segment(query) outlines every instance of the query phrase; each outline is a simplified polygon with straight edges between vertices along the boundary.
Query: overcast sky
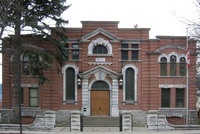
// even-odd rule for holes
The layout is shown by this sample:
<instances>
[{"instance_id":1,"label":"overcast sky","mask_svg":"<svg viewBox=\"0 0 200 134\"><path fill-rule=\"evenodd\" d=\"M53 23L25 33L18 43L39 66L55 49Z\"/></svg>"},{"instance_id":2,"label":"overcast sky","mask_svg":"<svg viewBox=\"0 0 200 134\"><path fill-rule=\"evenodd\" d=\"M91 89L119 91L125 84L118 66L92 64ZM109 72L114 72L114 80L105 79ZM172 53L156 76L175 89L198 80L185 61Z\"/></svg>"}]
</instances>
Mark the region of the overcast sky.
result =
<instances>
[{"instance_id":1,"label":"overcast sky","mask_svg":"<svg viewBox=\"0 0 200 134\"><path fill-rule=\"evenodd\" d=\"M191 20L195 19L197 16L197 9L194 4L195 0L68 0L68 3L72 5L66 12L63 16L69 21L68 27L81 27L80 21L88 20L92 20L96 21L97 20L104 21L109 20L120 21L119 27L128 27L133 28L136 23L140 28L151 28L150 35L151 38L155 38L155 35L186 35L186 25L180 21L181 17Z\"/></svg>"},{"instance_id":2,"label":"overcast sky","mask_svg":"<svg viewBox=\"0 0 200 134\"><path fill-rule=\"evenodd\" d=\"M194 4L195 0L67 0L67 3L72 5L62 16L69 21L68 27L81 27L80 21L120 21L119 27L128 28L133 28L137 24L139 28L151 28L150 33L150 38L155 38L156 35L186 35L186 31L187 25L180 21L181 17L192 21L198 18L197 8ZM2 80L2 75L1 66L0 67L0 84ZM0 56L0 64L1 62L1 54Z\"/></svg>"}]
</instances>

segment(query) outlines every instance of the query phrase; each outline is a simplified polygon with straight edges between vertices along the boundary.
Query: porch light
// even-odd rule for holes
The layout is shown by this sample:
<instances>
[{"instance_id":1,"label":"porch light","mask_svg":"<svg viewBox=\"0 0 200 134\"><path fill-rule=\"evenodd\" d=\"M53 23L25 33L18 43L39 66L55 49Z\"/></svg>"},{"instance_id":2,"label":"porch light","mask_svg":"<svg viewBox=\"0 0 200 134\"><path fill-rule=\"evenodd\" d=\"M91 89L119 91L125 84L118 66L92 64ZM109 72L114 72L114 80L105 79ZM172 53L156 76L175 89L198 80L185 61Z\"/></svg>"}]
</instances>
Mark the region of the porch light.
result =
<instances>
[{"instance_id":1,"label":"porch light","mask_svg":"<svg viewBox=\"0 0 200 134\"><path fill-rule=\"evenodd\" d=\"M81 84L81 79L79 79L81 78L77 79L77 85L80 86Z\"/></svg>"},{"instance_id":2,"label":"porch light","mask_svg":"<svg viewBox=\"0 0 200 134\"><path fill-rule=\"evenodd\" d=\"M123 80L121 78L119 81L119 85L122 86L123 84Z\"/></svg>"}]
</instances>

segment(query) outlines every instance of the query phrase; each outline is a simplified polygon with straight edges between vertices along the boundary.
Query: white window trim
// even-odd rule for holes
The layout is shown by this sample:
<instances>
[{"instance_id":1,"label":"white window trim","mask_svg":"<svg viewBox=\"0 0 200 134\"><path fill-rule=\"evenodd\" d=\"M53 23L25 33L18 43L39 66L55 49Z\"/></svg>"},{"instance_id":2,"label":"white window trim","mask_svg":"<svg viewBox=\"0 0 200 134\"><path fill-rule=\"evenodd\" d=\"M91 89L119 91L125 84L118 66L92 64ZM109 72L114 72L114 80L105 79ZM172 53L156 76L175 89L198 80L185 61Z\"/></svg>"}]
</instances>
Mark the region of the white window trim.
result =
<instances>
[{"instance_id":1,"label":"white window trim","mask_svg":"<svg viewBox=\"0 0 200 134\"><path fill-rule=\"evenodd\" d=\"M186 55L184 54L180 54L179 56L176 52L172 52L168 54L166 54L164 53L158 56L158 61L159 63L162 57L166 57L167 58L167 62L170 63L170 57L173 55L177 56L176 57L176 62L178 63L179 62L181 57L185 57L186 59Z\"/></svg>"},{"instance_id":2,"label":"white window trim","mask_svg":"<svg viewBox=\"0 0 200 134\"><path fill-rule=\"evenodd\" d=\"M168 61L168 55L166 54L161 54L160 56L159 54L158 61L159 62L161 62L161 58L163 57L167 58L167 63Z\"/></svg>"},{"instance_id":3,"label":"white window trim","mask_svg":"<svg viewBox=\"0 0 200 134\"><path fill-rule=\"evenodd\" d=\"M159 84L159 88L186 88L188 86L185 84Z\"/></svg>"},{"instance_id":4,"label":"white window trim","mask_svg":"<svg viewBox=\"0 0 200 134\"><path fill-rule=\"evenodd\" d=\"M112 86L109 80L108 80L104 78L105 79L100 79L101 82L102 81L106 82L109 86L109 91L111 91L113 89L111 88ZM91 88L93 84L97 81L99 81L99 80L96 79L92 80L89 84L89 91L93 89Z\"/></svg>"},{"instance_id":5,"label":"white window trim","mask_svg":"<svg viewBox=\"0 0 200 134\"><path fill-rule=\"evenodd\" d=\"M137 81L138 69L135 65L129 64L125 65L122 69L123 79L123 102L127 101L125 100L126 98L125 94L126 94L125 84L125 80L126 76L125 75L126 73L125 72L127 68L133 68L135 72L135 77L134 75L135 79L135 92L134 90L135 94L135 98L134 102L138 103L137 102Z\"/></svg>"},{"instance_id":6,"label":"white window trim","mask_svg":"<svg viewBox=\"0 0 200 134\"><path fill-rule=\"evenodd\" d=\"M90 44L88 46L88 55L93 55L93 48L97 45L103 45L107 48L108 52L108 55L112 55L112 46L109 41L102 38L97 38L96 40L92 40Z\"/></svg>"},{"instance_id":7,"label":"white window trim","mask_svg":"<svg viewBox=\"0 0 200 134\"><path fill-rule=\"evenodd\" d=\"M187 57L185 54L183 54L179 55L180 56L176 59L178 59L178 63L180 63L180 60L182 57L185 58L186 61Z\"/></svg>"},{"instance_id":8,"label":"white window trim","mask_svg":"<svg viewBox=\"0 0 200 134\"><path fill-rule=\"evenodd\" d=\"M72 67L75 71L75 102L78 102L77 101L77 89L78 89L77 85L77 81L78 67L72 64L67 64L62 67L63 81L63 104L66 104L66 92L65 88L66 78L66 73L65 72L67 68ZM74 103L76 104L78 103Z\"/></svg>"}]
</instances>

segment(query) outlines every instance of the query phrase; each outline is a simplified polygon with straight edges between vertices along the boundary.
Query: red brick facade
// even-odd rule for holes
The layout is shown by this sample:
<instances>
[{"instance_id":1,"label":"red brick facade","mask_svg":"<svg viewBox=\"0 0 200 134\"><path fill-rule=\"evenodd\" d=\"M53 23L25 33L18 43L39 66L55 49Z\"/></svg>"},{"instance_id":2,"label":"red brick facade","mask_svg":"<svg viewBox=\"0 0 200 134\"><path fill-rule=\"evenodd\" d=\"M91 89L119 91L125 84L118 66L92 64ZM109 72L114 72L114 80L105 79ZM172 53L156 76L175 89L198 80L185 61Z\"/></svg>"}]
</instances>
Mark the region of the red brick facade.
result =
<instances>
[{"instance_id":1,"label":"red brick facade","mask_svg":"<svg viewBox=\"0 0 200 134\"><path fill-rule=\"evenodd\" d=\"M30 88L38 88L38 95L36 100L38 104L37 108L53 110L79 110L83 111L85 107L88 116L92 115L92 104L91 95L93 84L97 81L103 81L107 83L109 87L110 98L109 107L109 115L114 116L118 115L115 110L119 111L122 110L143 110L141 111L156 110L162 108L162 100L165 101L165 99L162 95L162 89L169 89L170 96L169 99L170 106L166 108L176 108L178 100L176 94L176 89L182 89L184 94L182 99L184 105L182 108L186 107L186 76L180 74L180 58L182 57L186 59L186 37L180 36L157 36L156 39L149 39L149 28L118 28L118 21L82 21L82 28L66 28L66 34L68 38L68 44L66 48L69 50L68 59L61 68L55 64L50 70L45 72L45 76L50 80L40 87L36 78L33 78L29 75L22 75L22 82L24 107L30 107ZM12 56L4 53L3 58L3 104L2 109L12 109L12 98L13 94L12 89L12 73L11 66ZM189 77L189 109L194 110L196 109L196 58L195 52L196 46L196 42L192 40L189 40L189 47L191 54ZM65 84L65 69L72 67L75 71L75 97L73 101L69 103L66 99ZM128 88L126 85L126 69L129 69L134 71L134 77L130 76L133 80L134 84L134 95L129 95L134 99L126 99ZM24 43L31 45L37 45L44 49L50 49L50 42L45 41L26 35L23 38L30 38L29 42ZM167 60L166 66L167 72L166 76L161 76L160 72L161 68L160 60L164 56ZM176 74L172 76L169 75L172 70L170 59L171 55L176 57L176 61L174 65ZM107 52L102 54L98 52L94 54L93 48L98 45L102 46L96 49L99 51L105 47ZM78 47L73 45L73 43L78 44ZM76 56L78 52L78 58L72 56ZM126 43L125 47L121 46ZM54 30L52 30L52 34L54 34Z\"/></svg>"}]
</instances>

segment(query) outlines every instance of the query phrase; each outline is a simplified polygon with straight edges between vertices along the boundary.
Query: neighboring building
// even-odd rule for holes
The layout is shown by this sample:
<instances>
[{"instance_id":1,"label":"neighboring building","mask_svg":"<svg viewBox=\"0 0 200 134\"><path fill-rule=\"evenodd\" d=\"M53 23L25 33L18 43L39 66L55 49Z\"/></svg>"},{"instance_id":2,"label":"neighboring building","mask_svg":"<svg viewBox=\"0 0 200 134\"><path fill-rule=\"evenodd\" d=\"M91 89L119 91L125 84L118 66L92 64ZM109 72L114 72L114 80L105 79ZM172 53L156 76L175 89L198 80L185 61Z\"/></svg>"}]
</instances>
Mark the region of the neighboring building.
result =
<instances>
[{"instance_id":1,"label":"neighboring building","mask_svg":"<svg viewBox=\"0 0 200 134\"><path fill-rule=\"evenodd\" d=\"M66 34L68 38L68 43L64 45L69 52L67 61L59 68L56 63L49 71L43 73L50 80L40 87L36 78L31 77L31 69L28 63L25 54L21 56L22 69L21 84L23 96L22 102L24 107L23 110L25 115L25 110L29 111L32 115L48 110L56 111L56 120L58 125L63 124L68 122L70 111L78 110L82 112L84 116L119 116L121 111L131 111L133 114L134 122L142 125L146 125L147 112L151 110L156 110L176 112L184 111L186 107L186 90L187 86L186 81L186 74L187 70L186 57L187 50L186 45L186 36L156 36L156 39L149 39L149 28L118 28L118 21L82 21L82 28L66 28ZM12 75L12 56L8 54L3 54L3 97L2 120L9 120L9 115L12 111L13 82ZM189 48L191 53L190 60L189 85L189 111L196 112L196 47L196 41L189 39ZM24 45L34 46L38 44L38 47L31 47L35 49L45 49L52 50L50 42L28 35L21 36L27 39ZM54 35L54 29L52 29L52 35Z\"/></svg>"}]
</instances>

